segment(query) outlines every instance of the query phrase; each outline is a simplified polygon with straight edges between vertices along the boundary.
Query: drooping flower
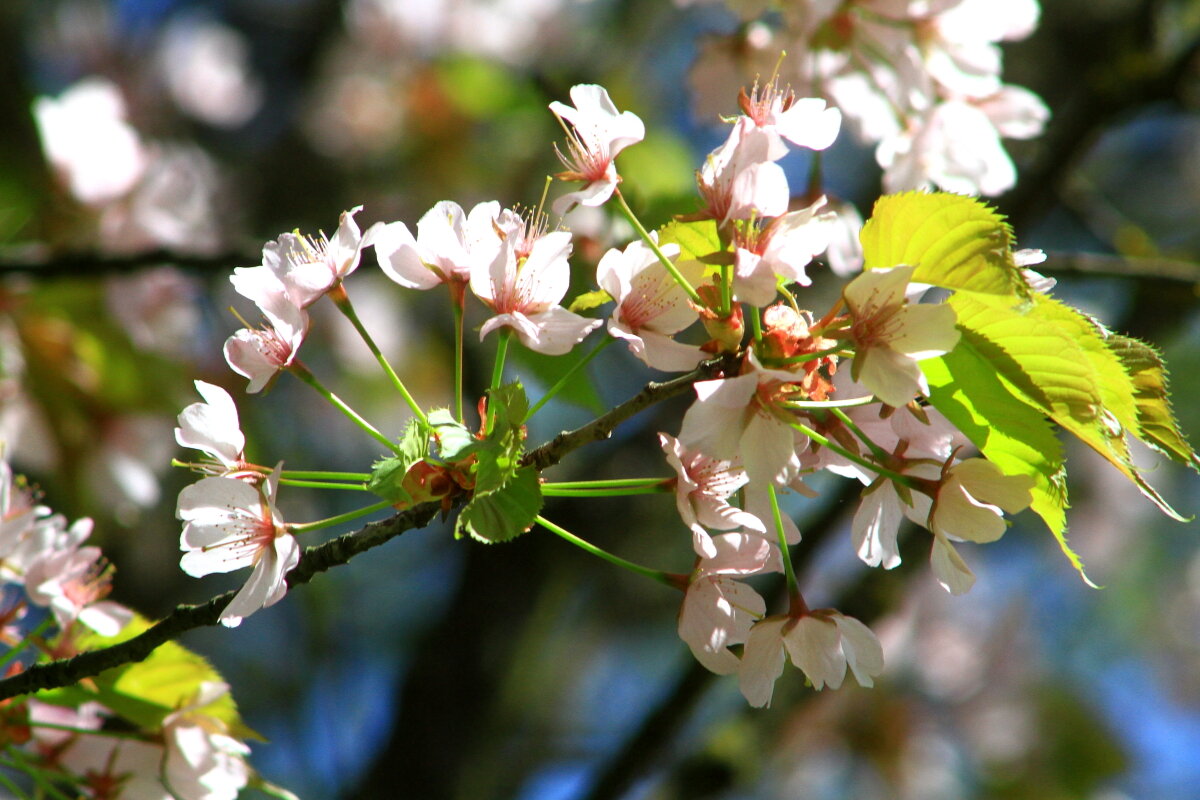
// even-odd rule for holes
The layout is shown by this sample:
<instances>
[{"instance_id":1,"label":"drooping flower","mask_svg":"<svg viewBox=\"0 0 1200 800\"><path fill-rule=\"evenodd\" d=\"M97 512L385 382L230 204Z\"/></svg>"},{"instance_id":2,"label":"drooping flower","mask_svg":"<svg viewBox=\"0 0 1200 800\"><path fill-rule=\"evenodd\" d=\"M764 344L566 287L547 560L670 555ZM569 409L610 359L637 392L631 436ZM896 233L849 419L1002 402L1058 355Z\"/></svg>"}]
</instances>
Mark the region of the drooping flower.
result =
<instances>
[{"instance_id":1,"label":"drooping flower","mask_svg":"<svg viewBox=\"0 0 1200 800\"><path fill-rule=\"evenodd\" d=\"M555 150L567 170L555 176L563 180L585 182L584 188L557 198L552 207L556 214L564 214L576 205L602 206L612 195L621 179L616 170L614 160L617 154L626 147L641 141L646 133L641 119L629 111L619 112L602 86L587 84L572 86L570 93L574 108L554 100L549 107L558 118L570 124L568 132L568 154Z\"/></svg>"},{"instance_id":2,"label":"drooping flower","mask_svg":"<svg viewBox=\"0 0 1200 800\"><path fill-rule=\"evenodd\" d=\"M843 295L851 315L850 337L857 348L850 374L886 403L893 406L903 406L918 393L929 394L928 382L915 362L949 352L956 345L959 337L954 309L946 304L913 304L906 301L904 292L916 267L895 267L890 269L875 269L861 274L844 288Z\"/></svg>"},{"instance_id":3,"label":"drooping flower","mask_svg":"<svg viewBox=\"0 0 1200 800\"><path fill-rule=\"evenodd\" d=\"M568 352L603 321L576 315L559 305L569 286L570 276L568 257L572 247L570 234L566 231L542 232L539 226L527 222L510 211L498 218L496 225L504 240L491 263L473 265L470 281L472 292L497 313L481 326L480 339L499 327L511 327L525 347L548 355L561 355Z\"/></svg>"},{"instance_id":4,"label":"drooping flower","mask_svg":"<svg viewBox=\"0 0 1200 800\"><path fill-rule=\"evenodd\" d=\"M670 337L695 322L699 318L685 292L660 263L651 249L641 240L630 243L624 250L610 249L597 264L597 282L617 303L607 326L610 335L627 341L630 351L649 366L666 371L684 371L692 369L706 355L698 347L677 342ZM693 261L676 266L694 287L703 273L703 266ZM678 255L679 247L671 243L663 248L664 255L673 259Z\"/></svg>"},{"instance_id":5,"label":"drooping flower","mask_svg":"<svg viewBox=\"0 0 1200 800\"><path fill-rule=\"evenodd\" d=\"M242 477L248 466L244 456L245 436L241 431L237 409L228 393L219 386L196 380L195 387L204 399L203 403L194 403L184 408L178 417L179 426L175 430L175 439L181 446L201 450L216 460L215 474Z\"/></svg>"},{"instance_id":6,"label":"drooping flower","mask_svg":"<svg viewBox=\"0 0 1200 800\"><path fill-rule=\"evenodd\" d=\"M690 577L678 621L678 633L702 666L717 674L731 674L739 669L739 659L727 648L745 642L755 620L765 614L765 602L757 592L735 578L759 573L765 570L772 554L770 544L764 537L751 533L728 533L712 537L712 556L702 558Z\"/></svg>"},{"instance_id":7,"label":"drooping flower","mask_svg":"<svg viewBox=\"0 0 1200 800\"><path fill-rule=\"evenodd\" d=\"M296 305L277 281L278 291L262 293L258 302L265 318L263 327L256 329L244 328L236 332L225 341L224 355L231 369L249 379L247 393L258 393L282 370L292 365L308 331L309 322L308 313Z\"/></svg>"},{"instance_id":8,"label":"drooping flower","mask_svg":"<svg viewBox=\"0 0 1200 800\"><path fill-rule=\"evenodd\" d=\"M163 721L163 736L166 746L163 768L164 781L174 795L191 800L235 800L239 792L249 782L250 770L245 758L251 750L244 743L229 735L228 726L220 719L204 710L229 691L228 685L217 682L202 682L196 696L191 703L166 716Z\"/></svg>"},{"instance_id":9,"label":"drooping flower","mask_svg":"<svg viewBox=\"0 0 1200 800\"><path fill-rule=\"evenodd\" d=\"M782 674L786 654L795 666L802 670L815 689L841 687L848 666L861 686L873 687L873 678L882 672L884 664L882 650L873 632L865 625L832 609L821 609L796 616L787 615L764 618L754 625L747 639L739 671L739 686L750 704L757 707L769 705L775 680Z\"/></svg>"},{"instance_id":10,"label":"drooping flower","mask_svg":"<svg viewBox=\"0 0 1200 800\"><path fill-rule=\"evenodd\" d=\"M730 504L727 498L749 481L738 461L712 458L698 451L686 448L679 440L667 434L659 433L659 440L668 462L676 472L676 504L681 517L693 532L695 552L703 558L715 558L717 554L713 540L706 528L716 530L729 530L742 527L765 534L766 527L758 517Z\"/></svg>"},{"instance_id":11,"label":"drooping flower","mask_svg":"<svg viewBox=\"0 0 1200 800\"><path fill-rule=\"evenodd\" d=\"M282 468L281 463L261 486L253 487L242 481L226 477L207 477L185 488L179 495L177 515L185 524L181 537L181 548L184 552L180 565L184 572L195 577L253 566L253 571L247 582L222 612L220 622L229 627L235 627L247 616L282 599L287 590L286 574L299 563L300 548L275 506L279 478Z\"/></svg>"}]
</instances>

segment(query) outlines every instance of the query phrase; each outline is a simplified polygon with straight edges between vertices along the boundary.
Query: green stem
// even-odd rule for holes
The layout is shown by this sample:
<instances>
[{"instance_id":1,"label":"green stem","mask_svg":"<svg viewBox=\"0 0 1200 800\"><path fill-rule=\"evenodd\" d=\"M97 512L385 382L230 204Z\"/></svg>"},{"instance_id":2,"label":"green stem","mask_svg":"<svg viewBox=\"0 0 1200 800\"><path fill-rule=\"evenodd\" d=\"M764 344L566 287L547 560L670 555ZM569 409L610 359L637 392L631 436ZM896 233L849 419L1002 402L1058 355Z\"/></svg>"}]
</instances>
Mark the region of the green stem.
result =
<instances>
[{"instance_id":1,"label":"green stem","mask_svg":"<svg viewBox=\"0 0 1200 800\"><path fill-rule=\"evenodd\" d=\"M568 382L606 347L616 340L611 337L605 337L583 358L574 364L545 394L529 411L526 416L527 420L533 416L542 406L566 386Z\"/></svg>"},{"instance_id":2,"label":"green stem","mask_svg":"<svg viewBox=\"0 0 1200 800\"><path fill-rule=\"evenodd\" d=\"M791 427L807 436L812 440L855 463L905 486L912 488L919 488L917 482L911 477L890 469L878 463L865 458L844 448L800 422L793 420L788 423Z\"/></svg>"},{"instance_id":3,"label":"green stem","mask_svg":"<svg viewBox=\"0 0 1200 800\"><path fill-rule=\"evenodd\" d=\"M316 471L311 471L284 469L280 475L286 479L338 480L365 482L372 476L368 473L346 472Z\"/></svg>"},{"instance_id":4,"label":"green stem","mask_svg":"<svg viewBox=\"0 0 1200 800\"><path fill-rule=\"evenodd\" d=\"M332 291L328 294L337 307L352 324L415 416L426 430L429 426L427 417L408 391L357 316L343 287L339 286L340 291Z\"/></svg>"},{"instance_id":5,"label":"green stem","mask_svg":"<svg viewBox=\"0 0 1200 800\"><path fill-rule=\"evenodd\" d=\"M40 636L54 623L55 619L53 615L48 615L42 622L26 635L6 653L0 659L0 668L6 665L32 643L35 638Z\"/></svg>"},{"instance_id":6,"label":"green stem","mask_svg":"<svg viewBox=\"0 0 1200 800\"><path fill-rule=\"evenodd\" d=\"M326 389L312 373L297 360L288 368L291 372L314 389L336 408L367 433L393 452L400 453L399 445L391 442L388 438L335 395Z\"/></svg>"},{"instance_id":7,"label":"green stem","mask_svg":"<svg viewBox=\"0 0 1200 800\"><path fill-rule=\"evenodd\" d=\"M665 485L675 478L629 478L627 479L611 479L576 481L568 481L554 482L543 484L543 489L550 487L577 489L596 489L638 487L654 485Z\"/></svg>"},{"instance_id":8,"label":"green stem","mask_svg":"<svg viewBox=\"0 0 1200 800\"><path fill-rule=\"evenodd\" d=\"M494 391L500 387L502 380L507 351L513 330L507 327L502 327L499 333L499 336L490 386L490 390Z\"/></svg>"},{"instance_id":9,"label":"green stem","mask_svg":"<svg viewBox=\"0 0 1200 800\"><path fill-rule=\"evenodd\" d=\"M670 487L660 485L622 488L600 489L588 489L566 488L559 487L553 484L542 485L542 494L546 496L567 497L592 497L641 495L662 493L671 491Z\"/></svg>"},{"instance_id":10,"label":"green stem","mask_svg":"<svg viewBox=\"0 0 1200 800\"><path fill-rule=\"evenodd\" d=\"M367 491L366 487L360 483L345 483L322 481L281 478L279 482L281 485L285 485L305 488L328 489L362 491Z\"/></svg>"},{"instance_id":11,"label":"green stem","mask_svg":"<svg viewBox=\"0 0 1200 800\"><path fill-rule=\"evenodd\" d=\"M782 366L806 362L818 359L826 356L840 354L844 353L845 348L841 346L807 353L783 359L770 359L768 364L763 365L776 366Z\"/></svg>"},{"instance_id":12,"label":"green stem","mask_svg":"<svg viewBox=\"0 0 1200 800\"><path fill-rule=\"evenodd\" d=\"M789 549L782 520L782 516L774 483L769 483L768 488L772 514L782 558L785 574L790 596L799 595L799 587L789 553Z\"/></svg>"},{"instance_id":13,"label":"green stem","mask_svg":"<svg viewBox=\"0 0 1200 800\"><path fill-rule=\"evenodd\" d=\"M732 305L732 296L733 264L721 264L720 269L720 314L724 317L730 316Z\"/></svg>"},{"instance_id":14,"label":"green stem","mask_svg":"<svg viewBox=\"0 0 1200 800\"><path fill-rule=\"evenodd\" d=\"M675 281L697 305L704 305L696 290L658 246L657 242L649 234L629 207L619 188L613 193L618 201L618 206L621 212L651 249Z\"/></svg>"},{"instance_id":15,"label":"green stem","mask_svg":"<svg viewBox=\"0 0 1200 800\"><path fill-rule=\"evenodd\" d=\"M669 586L673 586L666 573L641 566L610 553L578 537L553 523L538 515L535 519L537 523L569 542L584 550L605 560L612 564Z\"/></svg>"},{"instance_id":16,"label":"green stem","mask_svg":"<svg viewBox=\"0 0 1200 800\"><path fill-rule=\"evenodd\" d=\"M760 342L762 338L762 329L759 308L752 308L751 313L747 316L749 316L754 342Z\"/></svg>"},{"instance_id":17,"label":"green stem","mask_svg":"<svg viewBox=\"0 0 1200 800\"><path fill-rule=\"evenodd\" d=\"M869 448L874 456L881 461L886 460L889 454L866 435L856 423L843 411L837 407L832 407L830 410L853 434Z\"/></svg>"},{"instance_id":18,"label":"green stem","mask_svg":"<svg viewBox=\"0 0 1200 800\"><path fill-rule=\"evenodd\" d=\"M295 534L332 526L344 523L393 506L390 501L382 501L369 506L322 520L300 524L293 524L288 526L289 531Z\"/></svg>"}]
</instances>

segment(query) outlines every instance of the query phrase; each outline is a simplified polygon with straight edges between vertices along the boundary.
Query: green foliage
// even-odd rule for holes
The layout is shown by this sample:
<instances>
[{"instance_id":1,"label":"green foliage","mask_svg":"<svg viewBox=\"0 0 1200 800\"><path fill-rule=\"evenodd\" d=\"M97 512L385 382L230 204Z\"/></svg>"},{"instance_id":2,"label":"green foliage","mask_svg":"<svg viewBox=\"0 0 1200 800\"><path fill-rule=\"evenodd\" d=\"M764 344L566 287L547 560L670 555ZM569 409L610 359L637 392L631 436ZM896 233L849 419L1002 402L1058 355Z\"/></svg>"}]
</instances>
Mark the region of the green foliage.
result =
<instances>
[{"instance_id":1,"label":"green foliage","mask_svg":"<svg viewBox=\"0 0 1200 800\"><path fill-rule=\"evenodd\" d=\"M899 266L915 266L913 280L949 289L1027 298L1030 292L1012 257L1013 235L1003 217L985 204L970 197L944 193L907 192L900 194L883 196L875 204L871 218L864 225L861 235L866 270Z\"/></svg>"},{"instance_id":2,"label":"green foliage","mask_svg":"<svg viewBox=\"0 0 1200 800\"><path fill-rule=\"evenodd\" d=\"M578 313L591 310L614 300L604 289L597 289L597 290L586 292L579 295L568 305L568 310L574 313Z\"/></svg>"},{"instance_id":3,"label":"green foliage","mask_svg":"<svg viewBox=\"0 0 1200 800\"><path fill-rule=\"evenodd\" d=\"M1046 295L1032 292L1014 261L1012 232L1002 216L978 200L952 194L911 192L880 198L861 235L867 269L915 265L913 280L954 291L947 303L956 311L961 338L953 352L921 363L931 388L930 401L1006 474L1025 474L1035 479L1032 507L1043 519L1074 566L1085 576L1079 559L1067 544L1065 510L1067 506L1063 451L1048 420L1056 423L1102 455L1170 517L1183 519L1145 480L1132 462L1128 437L1136 438L1181 463L1200 468L1200 461L1181 432L1168 402L1166 370L1157 351L1140 341L1112 334L1090 317Z\"/></svg>"},{"instance_id":4,"label":"green foliage","mask_svg":"<svg viewBox=\"0 0 1200 800\"><path fill-rule=\"evenodd\" d=\"M398 455L382 458L373 464L371 477L366 483L366 489L382 498L398 505L405 505L413 503L413 498L403 484L406 476L413 465L422 461L429 455L429 439L426 432L416 419L410 421L403 435L399 441L401 451Z\"/></svg>"},{"instance_id":5,"label":"green foliage","mask_svg":"<svg viewBox=\"0 0 1200 800\"><path fill-rule=\"evenodd\" d=\"M693 261L706 265L711 265L722 260L719 255L725 252L725 246L720 237L717 226L713 219L686 222L672 221L658 230L658 239L660 247L673 242L680 247L680 254L676 264L683 265Z\"/></svg>"},{"instance_id":6,"label":"green foliage","mask_svg":"<svg viewBox=\"0 0 1200 800\"><path fill-rule=\"evenodd\" d=\"M479 542L494 543L508 541L526 532L531 528L542 505L539 474L535 468L527 467L516 470L500 485L488 492L477 491L472 499L460 513L456 525L456 536L468 534Z\"/></svg>"}]
</instances>

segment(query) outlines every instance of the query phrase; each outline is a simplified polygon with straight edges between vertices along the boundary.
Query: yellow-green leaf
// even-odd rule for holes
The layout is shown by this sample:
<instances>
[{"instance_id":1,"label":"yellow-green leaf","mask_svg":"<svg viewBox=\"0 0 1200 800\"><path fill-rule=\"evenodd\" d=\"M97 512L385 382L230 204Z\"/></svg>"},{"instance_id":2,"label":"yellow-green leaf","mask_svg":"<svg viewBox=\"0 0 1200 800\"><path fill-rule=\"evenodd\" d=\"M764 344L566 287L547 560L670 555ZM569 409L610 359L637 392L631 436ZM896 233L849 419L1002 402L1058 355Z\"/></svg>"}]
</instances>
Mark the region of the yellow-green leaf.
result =
<instances>
[{"instance_id":1,"label":"yellow-green leaf","mask_svg":"<svg viewBox=\"0 0 1200 800\"><path fill-rule=\"evenodd\" d=\"M1167 371L1158 351L1147 343L1126 336L1110 335L1107 340L1108 346L1119 358L1133 381L1135 402L1137 407L1138 438L1151 447L1178 462L1194 469L1200 469L1200 459L1180 429L1171 408L1168 393Z\"/></svg>"},{"instance_id":2,"label":"yellow-green leaf","mask_svg":"<svg viewBox=\"0 0 1200 800\"><path fill-rule=\"evenodd\" d=\"M880 197L860 234L866 269L915 266L913 280L949 289L999 295L1027 297L1030 291L1012 257L1013 236L1010 227L1002 215L980 201L969 197L945 193L907 192Z\"/></svg>"}]
</instances>

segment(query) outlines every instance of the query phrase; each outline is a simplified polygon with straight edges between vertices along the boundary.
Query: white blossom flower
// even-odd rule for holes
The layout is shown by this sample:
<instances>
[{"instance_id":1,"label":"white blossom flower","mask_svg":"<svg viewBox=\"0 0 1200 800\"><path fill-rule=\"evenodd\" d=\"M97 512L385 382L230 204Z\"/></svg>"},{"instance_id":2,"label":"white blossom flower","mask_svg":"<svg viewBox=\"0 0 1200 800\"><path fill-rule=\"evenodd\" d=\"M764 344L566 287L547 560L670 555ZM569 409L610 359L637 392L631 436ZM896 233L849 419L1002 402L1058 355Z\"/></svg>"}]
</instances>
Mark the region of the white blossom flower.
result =
<instances>
[{"instance_id":1,"label":"white blossom flower","mask_svg":"<svg viewBox=\"0 0 1200 800\"><path fill-rule=\"evenodd\" d=\"M756 623L749 633L738 673L740 689L750 704L757 707L769 705L775 680L782 674L786 654L795 666L802 670L815 689L841 687L848 666L861 686L873 687L873 677L881 673L884 666L882 650L873 632L858 620L845 616L833 609L822 609L797 616L781 616L765 618Z\"/></svg>"},{"instance_id":2,"label":"white blossom flower","mask_svg":"<svg viewBox=\"0 0 1200 800\"><path fill-rule=\"evenodd\" d=\"M826 150L836 138L841 126L841 112L836 108L828 108L825 100L818 98L796 98L793 92L778 89L773 80L760 89L756 84L748 96L743 89L739 97L739 103L744 114L762 131L766 133L771 143L768 152L776 160L787 154L788 150L783 140L814 150Z\"/></svg>"},{"instance_id":3,"label":"white blossom flower","mask_svg":"<svg viewBox=\"0 0 1200 800\"><path fill-rule=\"evenodd\" d=\"M298 307L282 289L282 284L277 283L279 291L262 293L258 301L266 321L263 327L256 329L242 328L227 339L224 346L224 355L231 369L249 379L247 393L258 393L282 370L292 365L298 350L308 333L309 319L307 312ZM263 272L260 277L267 278Z\"/></svg>"},{"instance_id":4,"label":"white blossom flower","mask_svg":"<svg viewBox=\"0 0 1200 800\"><path fill-rule=\"evenodd\" d=\"M731 220L742 220L758 217L776 217L787 211L790 194L785 173L774 161L781 157L773 146L775 140L746 117L741 117L734 124L725 143L711 153L698 173L699 190L705 202L704 214L723 225Z\"/></svg>"},{"instance_id":5,"label":"white blossom flower","mask_svg":"<svg viewBox=\"0 0 1200 800\"><path fill-rule=\"evenodd\" d=\"M776 217L760 229L735 233L735 265L733 285L737 299L758 306L765 306L776 298L779 278L805 286L812 284L805 268L817 254L821 253L829 246L833 231L834 215L825 209L825 198L823 197L808 207Z\"/></svg>"},{"instance_id":6,"label":"white blossom flower","mask_svg":"<svg viewBox=\"0 0 1200 800\"><path fill-rule=\"evenodd\" d=\"M713 555L702 559L690 577L678 621L678 633L702 666L717 674L731 674L739 669L739 659L727 647L745 642L755 620L765 614L765 601L756 591L733 577L756 574L765 570L772 554L769 542L761 536L751 533L728 533L712 537Z\"/></svg>"},{"instance_id":7,"label":"white blossom flower","mask_svg":"<svg viewBox=\"0 0 1200 800\"><path fill-rule=\"evenodd\" d=\"M379 227L378 223L362 234L354 218L355 214L362 210L362 205L340 214L339 226L332 239L301 236L293 233L283 233L276 241L265 244L263 250L263 265L272 271L281 281L293 303L302 308L309 306L356 269L360 260L361 250L371 244Z\"/></svg>"},{"instance_id":8,"label":"white blossom flower","mask_svg":"<svg viewBox=\"0 0 1200 800\"><path fill-rule=\"evenodd\" d=\"M286 574L299 563L300 548L275 506L279 478L282 468L281 463L261 486L253 487L242 481L226 477L207 477L183 489L179 496L177 514L185 523L181 538L181 550L185 551L180 563L184 572L195 577L253 566L253 571L247 582L222 612L220 622L229 627L237 626L243 618L282 599L287 590Z\"/></svg>"},{"instance_id":9,"label":"white blossom flower","mask_svg":"<svg viewBox=\"0 0 1200 800\"><path fill-rule=\"evenodd\" d=\"M712 538L706 529L727 530L742 527L764 534L767 528L758 517L730 504L727 498L749 481L739 462L712 458L698 451L687 448L678 440L668 434L660 433L659 440L668 462L676 472L676 504L682 520L693 531L695 552L703 558L715 558L717 554Z\"/></svg>"},{"instance_id":10,"label":"white blossom flower","mask_svg":"<svg viewBox=\"0 0 1200 800\"><path fill-rule=\"evenodd\" d=\"M30 561L25 569L24 581L27 594L34 604L51 608L60 629L65 631L76 620L104 636L115 636L133 616L131 611L120 604L103 599L111 592L112 567L103 560L99 547L78 547L92 531L92 521L86 517L77 521L68 534L52 544L64 547L48 547Z\"/></svg>"},{"instance_id":11,"label":"white blossom flower","mask_svg":"<svg viewBox=\"0 0 1200 800\"><path fill-rule=\"evenodd\" d=\"M620 181L614 162L616 155L627 146L642 141L645 133L642 120L630 111L619 112L602 86L581 83L571 88L570 93L574 108L554 100L549 107L558 118L570 124L568 132L568 155L556 150L567 171L556 175L562 180L581 181L586 184L583 188L558 198L552 207L556 214L563 214L576 205L601 206L610 198Z\"/></svg>"},{"instance_id":12,"label":"white blossom flower","mask_svg":"<svg viewBox=\"0 0 1200 800\"><path fill-rule=\"evenodd\" d=\"M868 271L857 277L844 288L843 295L851 315L850 335L856 348L851 374L885 403L894 406L903 406L918 393L929 394L928 384L916 361L940 355L952 350L959 338L954 310L946 304L914 304L906 302L905 292L915 267L895 267Z\"/></svg>"},{"instance_id":13,"label":"white blossom flower","mask_svg":"<svg viewBox=\"0 0 1200 800\"><path fill-rule=\"evenodd\" d=\"M216 474L237 475L245 471L248 466L244 456L245 437L241 430L237 409L230 395L220 386L196 380L195 387L204 399L203 403L194 403L184 408L178 417L179 426L175 430L175 439L181 446L200 450L214 458L219 466Z\"/></svg>"},{"instance_id":14,"label":"white blossom flower","mask_svg":"<svg viewBox=\"0 0 1200 800\"><path fill-rule=\"evenodd\" d=\"M415 239L403 222L391 222L379 228L374 237L374 247L381 269L394 281L403 287L423 290L430 289L442 283L464 286L469 282L472 265L478 262L490 264L501 244L492 227L501 210L498 202L492 201L478 204L467 214L456 202L442 201L429 210L417 223L417 234Z\"/></svg>"},{"instance_id":15,"label":"white blossom flower","mask_svg":"<svg viewBox=\"0 0 1200 800\"><path fill-rule=\"evenodd\" d=\"M528 223L509 211L497 220L496 226L504 235L502 246L489 264L476 263L471 270L470 287L477 297L497 313L481 326L480 339L499 327L511 327L525 347L548 355L561 355L567 353L603 322L575 314L558 305L569 287L570 273L568 258L572 246L570 234L565 231L544 233L536 226Z\"/></svg>"},{"instance_id":16,"label":"white blossom flower","mask_svg":"<svg viewBox=\"0 0 1200 800\"><path fill-rule=\"evenodd\" d=\"M688 371L706 356L698 347L677 342L670 337L695 322L698 316L686 293L661 264L654 253L644 242L638 240L629 244L624 250L610 249L597 264L597 284L616 301L616 307L607 325L610 335L627 341L630 351L649 366L666 371ZM692 261L676 266L693 286L699 281L704 268L697 262ZM679 253L678 245L670 244L663 248L664 255L673 260Z\"/></svg>"},{"instance_id":17,"label":"white blossom flower","mask_svg":"<svg viewBox=\"0 0 1200 800\"><path fill-rule=\"evenodd\" d=\"M249 780L250 768L245 759L251 750L244 743L229 735L227 725L221 720L205 712L205 708L227 693L229 688L225 683L202 681L195 699L163 719L163 736L166 746L163 771L164 781L173 794L184 800L234 800Z\"/></svg>"}]
</instances>

